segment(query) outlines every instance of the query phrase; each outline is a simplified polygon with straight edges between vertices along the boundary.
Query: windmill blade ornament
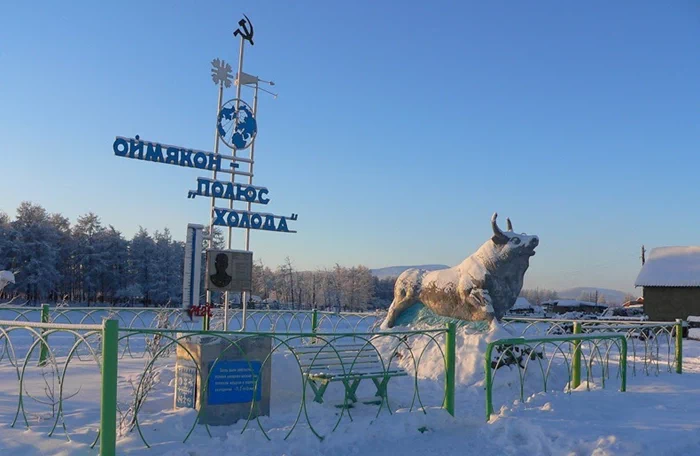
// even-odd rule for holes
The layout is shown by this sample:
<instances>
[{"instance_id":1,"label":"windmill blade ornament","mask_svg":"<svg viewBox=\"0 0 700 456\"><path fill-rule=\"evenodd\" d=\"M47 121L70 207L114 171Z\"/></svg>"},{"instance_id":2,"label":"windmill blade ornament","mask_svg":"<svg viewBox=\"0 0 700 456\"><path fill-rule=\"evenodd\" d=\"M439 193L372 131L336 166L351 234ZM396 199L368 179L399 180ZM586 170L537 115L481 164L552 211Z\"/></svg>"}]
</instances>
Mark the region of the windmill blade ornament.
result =
<instances>
[{"instance_id":1,"label":"windmill blade ornament","mask_svg":"<svg viewBox=\"0 0 700 456\"><path fill-rule=\"evenodd\" d=\"M231 65L222 60L217 58L211 61L212 66L211 73L213 82L218 85L222 85L227 88L230 88L232 84L232 69Z\"/></svg>"}]
</instances>

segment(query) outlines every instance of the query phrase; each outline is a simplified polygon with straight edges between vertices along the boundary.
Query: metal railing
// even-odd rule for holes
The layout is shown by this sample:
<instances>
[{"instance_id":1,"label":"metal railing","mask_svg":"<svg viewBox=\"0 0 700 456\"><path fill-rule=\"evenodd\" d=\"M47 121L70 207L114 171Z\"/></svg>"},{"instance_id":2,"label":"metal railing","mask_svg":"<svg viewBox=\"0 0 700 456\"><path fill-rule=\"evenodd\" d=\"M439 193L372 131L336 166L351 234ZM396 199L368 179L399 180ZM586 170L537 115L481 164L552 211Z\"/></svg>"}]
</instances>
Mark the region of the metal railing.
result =
<instances>
[{"instance_id":1,"label":"metal railing","mask_svg":"<svg viewBox=\"0 0 700 456\"><path fill-rule=\"evenodd\" d=\"M15 371L17 382L17 408L11 423L12 428L21 420L27 428L31 427L30 422L36 422L36 427L47 432L49 438L61 428L67 440L71 440L68 428L67 400L80 394L80 386L76 392L67 391L70 386L67 375L72 364L81 363L94 364L99 372L101 405L99 430L93 429L94 439L83 430L81 440L87 436L90 441L82 441L92 449L99 443L100 455L111 456L116 454L117 353L118 321L106 320L100 325L66 325L50 323L11 321L0 321L0 342L2 346L0 365L6 364ZM80 349L90 354L88 360L78 360Z\"/></svg>"},{"instance_id":2,"label":"metal railing","mask_svg":"<svg viewBox=\"0 0 700 456\"><path fill-rule=\"evenodd\" d=\"M159 329L121 330L119 340L147 335L160 338L160 345L146 365L137 389L137 397L144 388L144 379L152 378L159 362L171 357L174 351L186 352L189 363L196 366L197 375L208 372L203 378L201 395L206 396L212 369L229 351L237 354L252 366L252 359L247 358L243 346L247 339L262 337L270 339L272 349L259 366L259 372L271 365L273 356L278 354L285 358L288 364L285 370L286 384L296 382L301 386L294 421L274 427L287 429L284 440L302 424L321 440L325 438L319 422L314 420L309 402L313 398L306 393L311 387L306 373L314 370L314 364L328 363L328 359L315 358L311 366L303 366L297 357L292 356L297 348L312 345L320 352L330 353L334 359L332 364L338 376L363 379L370 374L376 378L379 383L386 384L397 369L405 369L412 388L411 398L402 404L402 408L425 412L428 408L420 393L419 378L428 368L420 365L431 348L442 356L444 367L444 397L439 405L454 415L455 363L455 326L446 328L417 331L396 331L384 333L357 333L300 332L296 333L198 331L163 330ZM207 368L199 364L184 342L195 336L205 336L223 347L220 353ZM251 426L256 426L269 441L271 429L266 429L265 424L254 412L259 407L255 398L240 430L241 435ZM338 405L339 411L330 431L335 431L345 417L352 421L351 395L343 394ZM381 367L379 371L368 373L361 372L361 365L365 360L359 353L375 352ZM152 443L141 427L144 399L133 412L135 427L145 446L150 447ZM384 409L392 414L389 393L378 399L377 418ZM194 416L183 442L187 442L200 424L202 409ZM350 345L358 353L349 359L343 354ZM338 391L349 388L349 383L343 381L338 383ZM211 437L209 425L204 423L205 432ZM398 382L403 379L398 378L392 381Z\"/></svg>"},{"instance_id":3,"label":"metal railing","mask_svg":"<svg viewBox=\"0 0 700 456\"><path fill-rule=\"evenodd\" d=\"M0 320L30 321L40 321L45 317L56 323L77 324L99 324L105 318L119 320L120 327L138 329L159 327L164 320L169 328L191 330L203 329L203 318L193 318L183 308L153 307L149 308L133 307L52 307L47 304L38 307L14 306L0 306ZM386 314L385 312L335 312L312 309L297 310L248 309L246 313L246 329L254 331L279 332L295 332L317 330L332 332L373 332L377 331ZM240 330L243 326L242 322L243 314L242 309L228 309L228 330ZM212 308L212 316L211 329L223 328L223 308Z\"/></svg>"},{"instance_id":4,"label":"metal railing","mask_svg":"<svg viewBox=\"0 0 700 456\"><path fill-rule=\"evenodd\" d=\"M487 346L484 359L486 400L486 420L489 421L494 411L493 402L493 394L494 380L498 370L507 366L516 366L520 390L520 402L524 401L528 368L535 363L539 369L532 368L540 374L543 392L547 392L550 378L554 371L560 371L564 367L568 377L565 388L569 392L581 385L582 361L586 374L586 384L588 389L593 378L596 359L600 369L600 378L603 388L610 373L610 356L612 348L617 348L620 383L620 391L626 391L627 367L627 338L621 334L576 334L569 336L553 336L538 338L524 338L502 339L490 342ZM494 358L494 348L498 352Z\"/></svg>"},{"instance_id":5,"label":"metal railing","mask_svg":"<svg viewBox=\"0 0 700 456\"><path fill-rule=\"evenodd\" d=\"M682 321L678 320L674 322L650 321L590 320L580 320L504 317L502 326L511 328L525 337L546 335L586 334L615 333L624 334L627 339L630 350L630 359L633 375L637 374L638 368L647 375L653 373L658 374L662 372L662 365L669 372L682 373L682 326Z\"/></svg>"},{"instance_id":6,"label":"metal railing","mask_svg":"<svg viewBox=\"0 0 700 456\"><path fill-rule=\"evenodd\" d=\"M283 383L298 382L298 403L284 399L283 406L294 408L294 419L285 425L285 439L296 429L305 428L320 439L337 429L344 419L353 420L353 414L367 411L353 409L345 381L330 389L336 399L340 397L338 410L330 404L325 410L309 404L314 395L308 395L309 381L304 370L313 370L314 364L303 367L293 352L300 347L314 347L338 355L338 360L333 364L340 375L359 373L358 380L366 379L360 369L363 361L359 356L348 358L340 353L352 344L361 353L370 351L376 354L381 370L371 373L383 387L384 395L376 398L377 418L383 410L391 414L398 408L425 413L431 407L438 406L455 415L455 326L451 324L444 328L411 331L330 333L321 330L277 333L257 331L229 332L155 328L120 328L119 319L105 319L99 325L51 323L0 320L0 367L10 367L16 372L18 402L12 425L23 422L26 427L53 436L61 428L67 439L93 448L99 443L100 455L114 456L118 439L132 432L137 433L145 446L150 447L158 434L143 424L162 416L162 406L154 412L157 399L149 406L149 393L155 385L164 388L171 387L157 380L162 374L167 382L176 352L189 353L189 360L200 374L204 366L198 365L184 342L198 336L220 341L223 349L210 366L201 384L201 394L206 395L212 368L227 351L237 353L246 361L242 346L247 339L259 337L270 338L272 349L262 363L261 370L268 364L271 372L273 355L276 365L282 365ZM250 412L237 428L242 433L255 427L268 439L272 439L269 423L252 413L259 405L254 393ZM443 382L444 393L438 404L428 403L421 393L419 379L425 376ZM143 340L144 364L125 356L124 347L129 347L129 339ZM203 432L212 436L208 423L201 426L201 409L192 416L192 423L184 438L185 443L194 434ZM79 424L81 430L76 434L73 415L67 412L70 405L88 414L93 424ZM133 390L124 395L125 384L117 390L118 367L122 376L130 377ZM397 398L388 382L397 369L406 375L390 380L401 387ZM320 410L328 416L330 409L335 419L331 426L313 415ZM85 371L95 365L100 382L86 380ZM80 372L82 384L71 377L72 372ZM436 374L436 360L441 358L443 369ZM42 398L37 391L50 391L50 399ZM44 388L55 380L57 386ZM280 426L275 426L275 434L279 434ZM438 400L434 395L428 402ZM98 396L102 404L95 403Z\"/></svg>"},{"instance_id":7,"label":"metal railing","mask_svg":"<svg viewBox=\"0 0 700 456\"><path fill-rule=\"evenodd\" d=\"M285 440L295 429L305 428L320 439L337 429L344 419L353 420L354 410L344 382L336 383L335 393L346 392L338 398L340 409L329 424L312 416L320 409L310 404L308 370L294 354L297 347L318 347L319 353L325 349L338 359L334 363L340 376L359 372L360 355L348 359L340 354L347 346L353 345L358 352L369 351L376 354L381 370L372 373L379 383L386 384L398 368L408 375L391 380L402 385L400 408L425 412L429 406L440 406L453 415L455 410L455 324L445 328L405 331L379 332L366 314L351 315L350 330L331 332L341 327L331 319L339 314L316 311L259 311L258 326L264 330L239 332L203 331L176 324L182 316L181 309L43 308L17 310L15 320L0 320L0 366L11 366L17 375L18 402L12 425L22 422L29 428L31 423L51 436L61 429L68 439L71 416L65 410L71 398L82 392L66 379L79 366L96 366L100 376L100 391L101 405L94 408L101 418L92 433L81 431L79 440L93 448L99 441L101 454L114 455L118 436L136 431L146 447L154 437L142 425L153 417L146 404L155 379L172 365L176 352L186 350L184 342L194 337L206 336L223 344L222 352L235 351L245 358L241 345L247 338L269 337L272 349L261 364L271 366L273 356L284 365L285 383L298 382L299 402L292 404L294 418L284 426L276 426L276 433L283 428ZM660 339L667 334L675 340L674 364L677 372L682 372L682 323L636 322L624 325L598 325L566 320L509 319L508 325L524 323L527 329L548 332L566 329L565 324L571 323L571 335L551 335L543 337L503 339L489 343L485 357L487 417L493 413L493 388L497 374L503 366L517 366L521 401L524 397L529 371L540 372L544 392L551 386L553 372L567 372L566 391L581 386L583 377L588 388L594 379L594 367L599 367L602 385L610 377L611 353L618 352L617 371L623 392L626 386L628 343L633 348L635 341ZM122 368L138 371L129 399L120 398L116 388L118 363L125 363ZM444 393L439 404L426 404L418 381L425 377L443 382ZM240 427L240 434L254 427L271 440L270 423L252 413L258 404L253 399L250 411ZM192 415L192 423L183 441L200 431L212 436L209 425L197 426L201 421L201 410ZM387 394L378 398L376 417L384 410L393 413L396 398ZM209 383L210 369L201 386L205 394ZM66 324L61 319L73 320L78 315L79 324ZM290 324L300 324L300 331L289 331ZM144 366L134 366L135 358L143 358ZM436 373L436 359L443 369ZM190 352L189 359L201 372ZM99 319L100 324L85 324ZM359 331L367 323L369 330ZM42 389L46 397L38 397Z\"/></svg>"}]
</instances>

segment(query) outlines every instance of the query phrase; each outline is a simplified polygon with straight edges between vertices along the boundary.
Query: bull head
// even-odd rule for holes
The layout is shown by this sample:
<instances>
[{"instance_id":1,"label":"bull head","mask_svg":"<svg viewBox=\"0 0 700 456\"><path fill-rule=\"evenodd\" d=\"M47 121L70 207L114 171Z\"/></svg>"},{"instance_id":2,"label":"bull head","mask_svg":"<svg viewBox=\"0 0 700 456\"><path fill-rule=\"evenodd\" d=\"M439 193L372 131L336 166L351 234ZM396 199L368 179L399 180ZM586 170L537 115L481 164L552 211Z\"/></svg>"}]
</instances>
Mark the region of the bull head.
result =
<instances>
[{"instance_id":1,"label":"bull head","mask_svg":"<svg viewBox=\"0 0 700 456\"><path fill-rule=\"evenodd\" d=\"M505 233L497 226L497 213L494 213L491 220L493 235L491 239L497 246L502 246L502 250L507 256L518 255L525 255L530 256L534 255L534 250L540 242L537 236L529 236L525 234L517 234L513 232L513 227L510 219L507 219L507 232Z\"/></svg>"}]
</instances>

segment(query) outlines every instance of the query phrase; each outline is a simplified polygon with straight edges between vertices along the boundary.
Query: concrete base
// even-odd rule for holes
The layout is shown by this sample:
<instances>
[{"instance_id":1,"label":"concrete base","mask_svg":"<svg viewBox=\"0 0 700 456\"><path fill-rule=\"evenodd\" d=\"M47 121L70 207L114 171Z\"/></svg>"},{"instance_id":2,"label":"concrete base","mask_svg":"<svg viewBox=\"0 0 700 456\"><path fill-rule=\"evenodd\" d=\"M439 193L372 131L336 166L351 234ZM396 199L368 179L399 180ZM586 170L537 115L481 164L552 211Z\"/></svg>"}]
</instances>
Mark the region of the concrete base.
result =
<instances>
[{"instance_id":1,"label":"concrete base","mask_svg":"<svg viewBox=\"0 0 700 456\"><path fill-rule=\"evenodd\" d=\"M193 336L181 341L182 346L177 346L175 407L193 407L200 411L199 423L211 425L231 425L242 419L253 418L259 416L270 416L271 363L271 338L262 336L233 337L227 340L210 336Z\"/></svg>"}]
</instances>

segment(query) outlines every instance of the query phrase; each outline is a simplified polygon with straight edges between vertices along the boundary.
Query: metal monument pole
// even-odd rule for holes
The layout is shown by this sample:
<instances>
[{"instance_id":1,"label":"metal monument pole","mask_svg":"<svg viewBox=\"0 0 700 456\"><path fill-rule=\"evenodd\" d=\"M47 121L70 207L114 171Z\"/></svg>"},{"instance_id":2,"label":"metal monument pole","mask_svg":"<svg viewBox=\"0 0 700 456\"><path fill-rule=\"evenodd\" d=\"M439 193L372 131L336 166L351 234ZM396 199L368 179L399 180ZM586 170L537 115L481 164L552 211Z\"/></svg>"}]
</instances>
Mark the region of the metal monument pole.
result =
<instances>
[{"instance_id":1,"label":"metal monument pole","mask_svg":"<svg viewBox=\"0 0 700 456\"><path fill-rule=\"evenodd\" d=\"M218 83L219 88L218 92L217 115L217 119L222 106L224 85L228 87L232 86L230 77L231 69L230 65L222 60L216 59L212 61L212 78L215 83ZM213 195L211 199L210 216L210 229L208 247L214 249L214 208L216 205L216 199ZM219 156L219 135L216 127L215 132L214 154ZM206 291L206 304L211 305L211 292L208 288ZM224 330L227 329L228 318L226 305L224 312ZM213 180L217 180L217 168L213 169ZM208 313L202 318L209 319ZM208 322L205 326L208 331Z\"/></svg>"},{"instance_id":2,"label":"metal monument pole","mask_svg":"<svg viewBox=\"0 0 700 456\"><path fill-rule=\"evenodd\" d=\"M249 167L248 186L252 185L254 169L255 140L250 147L250 162ZM256 77L254 89L253 112L254 117L257 118L258 96L259 82L257 77ZM247 312L248 292L244 290L242 297L242 301L245 303L243 309L243 320L245 321ZM245 235L245 250L250 252L250 228L246 228ZM249 213L252 209L252 204L249 200L247 203L247 210ZM239 73L238 78L239 79L238 84L240 88L241 84L241 73ZM245 324L243 324L243 329L245 329Z\"/></svg>"},{"instance_id":3,"label":"metal monument pole","mask_svg":"<svg viewBox=\"0 0 700 456\"><path fill-rule=\"evenodd\" d=\"M245 42L247 39L253 45L252 37L253 35L253 29L250 20L244 15L247 19L239 21L239 25L243 30L239 28L234 32L234 36L240 35L240 42L239 55L236 90L236 98L235 109L237 113L240 108L241 87L242 89L241 78L243 65ZM225 306L225 317L224 330L228 329L228 320L229 292L227 291L224 296ZM247 304L243 298L242 307L243 312L242 317L241 331L246 330L247 308ZM228 226L228 231L227 248L232 249L232 227ZM229 209L233 211L234 203L233 198L229 202ZM231 173L231 182L233 186L235 183L235 173ZM234 120L234 132L238 124L238 115ZM234 158L238 154L235 146L232 150ZM247 30L246 20L251 26L251 31Z\"/></svg>"},{"instance_id":4,"label":"metal monument pole","mask_svg":"<svg viewBox=\"0 0 700 456\"><path fill-rule=\"evenodd\" d=\"M213 210L216 205L216 198L212 196L210 212L211 213L210 228L208 247L212 250L214 247L214 237L213 214ZM219 85L217 109L217 118L222 105L223 93L223 81L220 81ZM218 133L215 128L215 135L214 154L218 156L219 142ZM211 305L211 292L208 288L206 291L206 304ZM213 179L217 180L217 171L215 167L213 171ZM224 330L226 330L227 315L225 310L224 325ZM202 318L209 318L208 315Z\"/></svg>"},{"instance_id":5,"label":"metal monument pole","mask_svg":"<svg viewBox=\"0 0 700 456\"><path fill-rule=\"evenodd\" d=\"M259 87L260 82L264 82L272 86L276 85L271 81L266 81L259 78L242 72L240 75L237 75L237 85L250 87L254 89L252 112L254 117L257 118L258 100L259 89L272 95L275 99L278 95ZM252 187L254 172L255 144L254 140L250 147L249 165L249 169L247 185ZM250 236L251 228L247 227L245 233L245 241L244 245L246 251L250 251ZM247 311L247 305L250 293L245 290L242 295L242 299L246 304L244 311L245 318ZM247 211L252 212L252 201L247 201Z\"/></svg>"},{"instance_id":6,"label":"metal monument pole","mask_svg":"<svg viewBox=\"0 0 700 456\"><path fill-rule=\"evenodd\" d=\"M252 185L254 169L255 141L251 146L249 170L250 174L248 177L248 185ZM254 90L253 109L253 115L257 118L258 97L259 83L258 77L256 78ZM249 250L250 244L250 228L246 228L245 236L245 250ZM252 204L249 200L247 203L247 210L250 211L252 210Z\"/></svg>"}]
</instances>

